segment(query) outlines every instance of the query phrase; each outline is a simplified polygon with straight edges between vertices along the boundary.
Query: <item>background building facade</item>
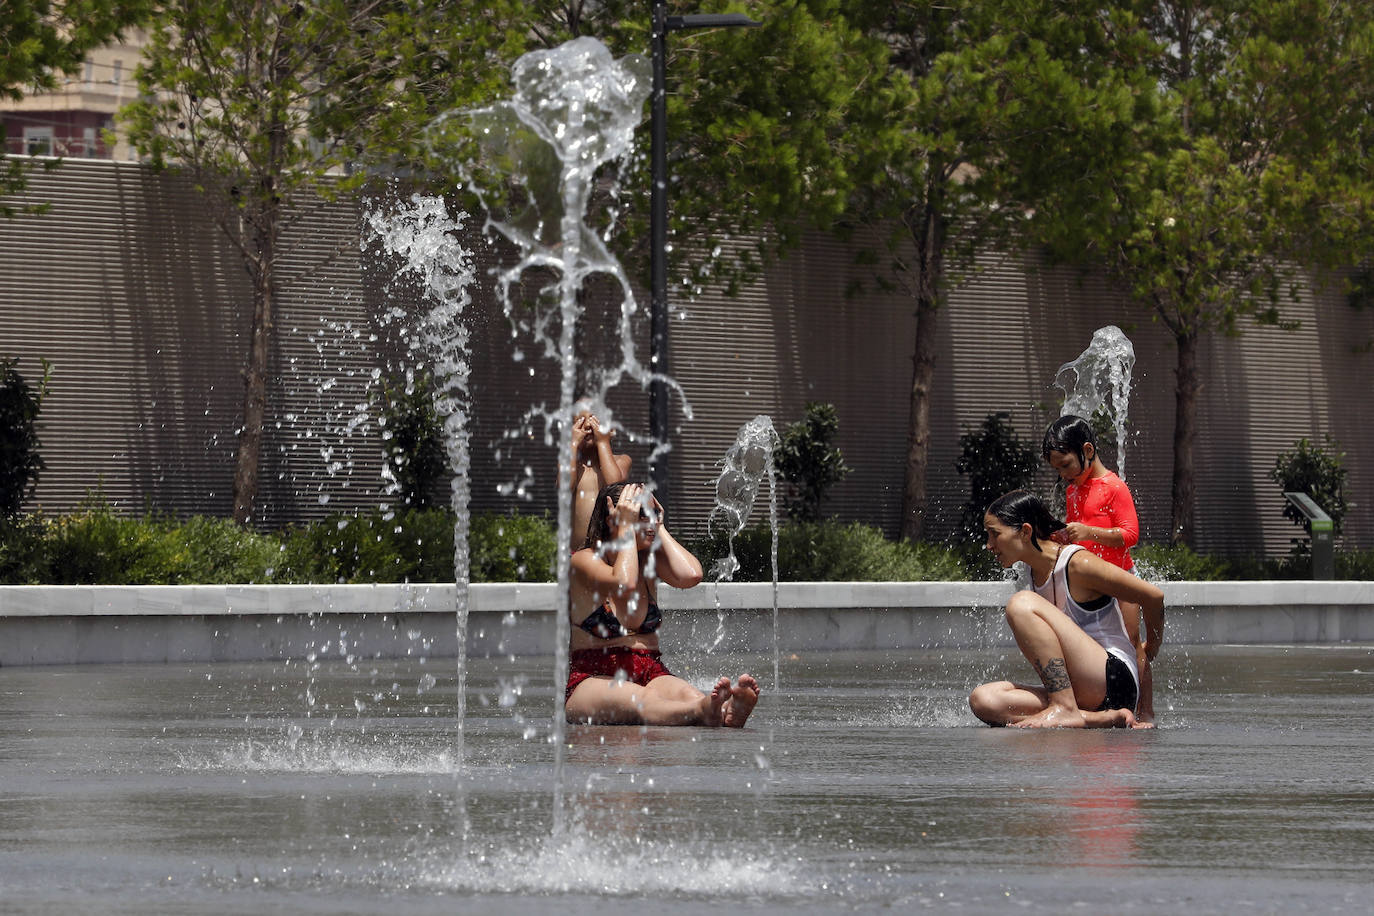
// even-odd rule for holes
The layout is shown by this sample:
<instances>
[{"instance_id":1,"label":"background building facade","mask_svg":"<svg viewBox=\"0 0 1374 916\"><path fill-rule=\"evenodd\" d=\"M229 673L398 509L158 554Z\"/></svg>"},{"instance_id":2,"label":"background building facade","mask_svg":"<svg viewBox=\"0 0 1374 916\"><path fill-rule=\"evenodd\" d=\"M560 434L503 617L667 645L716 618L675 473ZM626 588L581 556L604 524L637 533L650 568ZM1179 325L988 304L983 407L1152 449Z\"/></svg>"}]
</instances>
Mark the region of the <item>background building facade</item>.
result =
<instances>
[{"instance_id":1,"label":"background building facade","mask_svg":"<svg viewBox=\"0 0 1374 916\"><path fill-rule=\"evenodd\" d=\"M121 107L133 101L138 90L134 76L146 38L142 30L134 29L122 40L94 49L86 59L80 72L64 77L56 90L32 93L18 100L0 99L0 122L5 126L5 155L131 160L135 158L134 150L117 132L115 114Z\"/></svg>"}]
</instances>

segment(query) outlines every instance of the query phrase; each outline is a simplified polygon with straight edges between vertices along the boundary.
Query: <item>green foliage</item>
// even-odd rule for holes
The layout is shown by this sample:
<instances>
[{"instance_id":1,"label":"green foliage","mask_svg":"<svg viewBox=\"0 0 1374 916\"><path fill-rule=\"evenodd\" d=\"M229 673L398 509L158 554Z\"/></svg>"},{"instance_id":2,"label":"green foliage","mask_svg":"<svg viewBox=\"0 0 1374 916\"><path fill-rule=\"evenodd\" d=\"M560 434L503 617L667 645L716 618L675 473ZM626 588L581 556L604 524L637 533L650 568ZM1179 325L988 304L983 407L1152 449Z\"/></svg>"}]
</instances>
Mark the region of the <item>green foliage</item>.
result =
<instances>
[{"instance_id":1,"label":"green foliage","mask_svg":"<svg viewBox=\"0 0 1374 916\"><path fill-rule=\"evenodd\" d=\"M676 251L691 251L695 282L732 286L758 270L764 259L792 248L809 226L830 227L843 217L860 176L854 170L856 150L869 144L881 122L868 123L873 98L885 96L885 45L856 28L843 3L836 0L760 0L719 4L709 11L745 12L761 24L754 28L687 29L670 32L665 42L667 91L665 100L672 188L668 232ZM528 34L540 45L548 48L576 35L595 35L617 55L650 53L650 8L640 0L606 0L596 3L528 3ZM623 231L613 240L622 258L647 259L650 156L636 156L621 175L626 189L616 206ZM666 0L669 15L706 12L697 0ZM648 151L648 122L640 148Z\"/></svg>"},{"instance_id":2,"label":"green foliage","mask_svg":"<svg viewBox=\"0 0 1374 916\"><path fill-rule=\"evenodd\" d=\"M290 531L286 539L281 574L294 581L329 581L345 583L414 582L437 582L454 581L453 516L446 510L432 509L333 515L321 522Z\"/></svg>"},{"instance_id":3,"label":"green foliage","mask_svg":"<svg viewBox=\"0 0 1374 916\"><path fill-rule=\"evenodd\" d=\"M1367 550L1337 551L1334 556L1336 578L1344 580L1374 581L1374 549Z\"/></svg>"},{"instance_id":4,"label":"green foliage","mask_svg":"<svg viewBox=\"0 0 1374 916\"><path fill-rule=\"evenodd\" d=\"M450 582L454 581L453 513L439 509L337 516L270 536L246 530L228 520L196 517L182 521L156 516L122 516L97 495L77 513L53 519L34 514L0 520L0 584L144 584ZM471 520L472 581L552 581L556 538L548 519L520 516L483 515Z\"/></svg>"},{"instance_id":5,"label":"green foliage","mask_svg":"<svg viewBox=\"0 0 1374 916\"><path fill-rule=\"evenodd\" d=\"M278 578L293 581L362 583L367 582L452 582L455 576L454 515L450 510L436 508L356 515L339 515L286 533ZM469 541L469 577L472 582L507 581L552 581L556 538L550 521L541 518L487 514L471 518Z\"/></svg>"},{"instance_id":6,"label":"green foliage","mask_svg":"<svg viewBox=\"0 0 1374 916\"><path fill-rule=\"evenodd\" d=\"M18 514L23 501L31 491L45 465L39 453L40 443L36 428L37 420L51 374L51 367L45 360L43 377L35 391L16 369L17 361L0 359L0 519Z\"/></svg>"},{"instance_id":7,"label":"green foliage","mask_svg":"<svg viewBox=\"0 0 1374 916\"><path fill-rule=\"evenodd\" d=\"M252 221L242 230L245 239L303 189L319 190L324 175L365 162L413 161L425 155L423 127L444 111L496 92L507 76L501 56L519 49L509 17L518 6L499 2L431 4L409 0L385 4L360 4L339 0L302 4L289 0L268 0L246 6L226 0L182 0L154 21L137 75L142 96L123 111L132 139L156 164L174 164L193 173L220 207ZM352 187L363 178L340 183Z\"/></svg>"},{"instance_id":8,"label":"green foliage","mask_svg":"<svg viewBox=\"0 0 1374 916\"><path fill-rule=\"evenodd\" d=\"M382 389L383 438L388 470L395 481L402 505L409 508L419 509L431 507L436 487L447 471L443 424L434 406L431 379L428 375L408 381L399 379L390 380Z\"/></svg>"},{"instance_id":9,"label":"green foliage","mask_svg":"<svg viewBox=\"0 0 1374 916\"><path fill-rule=\"evenodd\" d=\"M223 519L194 518L182 523L159 517L132 518L119 515L104 501L93 497L80 512L54 519L32 516L13 522L3 530L4 544L0 551L0 580L7 584L152 584L264 582L271 579L270 568L280 548L273 538L243 529Z\"/></svg>"},{"instance_id":10,"label":"green foliage","mask_svg":"<svg viewBox=\"0 0 1374 916\"><path fill-rule=\"evenodd\" d=\"M1281 492L1306 492L1332 518L1334 533L1340 535L1347 508L1344 496L1344 485L1347 473L1343 463L1344 455L1329 437L1324 445L1315 444L1305 437L1296 442L1294 449L1280 454L1270 476L1279 486ZM1310 533L1310 522L1299 510L1285 499L1283 503L1283 516Z\"/></svg>"},{"instance_id":11,"label":"green foliage","mask_svg":"<svg viewBox=\"0 0 1374 916\"><path fill-rule=\"evenodd\" d=\"M247 531L227 520L196 517L180 522L166 517L122 517L97 495L78 513L54 519L35 514L0 519L0 585L45 584L145 584L453 582L453 514L443 509L337 517L270 536ZM791 523L780 529L779 572L783 581L962 581L1000 578L1001 573L975 545L943 546L920 542L886 540L878 530L860 523ZM553 581L557 537L548 518L488 514L471 519L471 582ZM1135 548L1141 576L1151 580L1306 579L1310 574L1310 559L1294 555L1267 559L1223 559L1202 555L1184 546L1150 545ZM770 581L770 530L761 525L744 529L735 539L735 553L741 565L737 581ZM1374 550L1336 552L1336 574L1339 579L1374 580ZM721 532L688 545L707 567L730 551L727 535Z\"/></svg>"},{"instance_id":12,"label":"green foliage","mask_svg":"<svg viewBox=\"0 0 1374 916\"><path fill-rule=\"evenodd\" d=\"M1107 105L1077 120L1059 148L1073 180L1049 185L1031 223L1053 252L1077 263L1097 265L1130 292L1136 304L1167 328L1177 344L1175 460L1171 529L1184 541L1192 537L1195 469L1191 464L1198 429L1196 407L1207 365L1199 357L1200 342L1209 334L1236 334L1252 322L1291 326L1284 313L1294 300L1298 266L1358 263L1368 251L1368 214L1374 192L1365 151L1372 137L1366 103L1374 89L1374 8L1361 0L1256 0L1239 5L1229 0L1185 4L1144 3L1141 15L1115 18L1109 53L1100 56L1122 93L1119 105Z\"/></svg>"},{"instance_id":13,"label":"green foliage","mask_svg":"<svg viewBox=\"0 0 1374 916\"><path fill-rule=\"evenodd\" d=\"M34 514L11 516L0 516L0 585L11 584L38 584L48 581L45 545L46 525L42 516Z\"/></svg>"},{"instance_id":14,"label":"green foliage","mask_svg":"<svg viewBox=\"0 0 1374 916\"><path fill-rule=\"evenodd\" d=\"M774 451L774 463L777 471L788 485L785 501L789 517L799 521L813 522L820 520L822 503L830 487L845 477L851 470L844 462L841 452L830 443L840 427L834 405L812 402L807 404L804 419L788 426Z\"/></svg>"},{"instance_id":15,"label":"green foliage","mask_svg":"<svg viewBox=\"0 0 1374 916\"><path fill-rule=\"evenodd\" d=\"M961 518L961 528L968 538L977 541L983 537L983 520L986 508L995 499L1008 491L1031 486L1039 458L1037 450L1022 443L1009 419L1008 413L989 413L979 429L961 434L960 441L961 454L954 464L958 472L969 477L970 497L964 506Z\"/></svg>"},{"instance_id":16,"label":"green foliage","mask_svg":"<svg viewBox=\"0 0 1374 916\"><path fill-rule=\"evenodd\" d=\"M779 529L779 578L785 581L958 581L969 578L958 552L927 543L887 540L879 529L856 522L846 523L831 521L789 523ZM771 581L771 530L766 524L744 528L734 539L734 553L741 566L732 579L736 581ZM723 532L692 542L690 548L708 569L716 560L729 555L729 539Z\"/></svg>"},{"instance_id":17,"label":"green foliage","mask_svg":"<svg viewBox=\"0 0 1374 916\"><path fill-rule=\"evenodd\" d=\"M1231 563L1225 560L1201 554L1184 544L1139 544L1133 551L1133 557L1136 562L1138 575L1149 581L1216 581L1234 578L1234 570Z\"/></svg>"},{"instance_id":18,"label":"green foliage","mask_svg":"<svg viewBox=\"0 0 1374 916\"><path fill-rule=\"evenodd\" d=\"M472 518L470 540L470 565L472 582L545 582L554 580L557 536L553 522L545 516L483 514Z\"/></svg>"},{"instance_id":19,"label":"green foliage","mask_svg":"<svg viewBox=\"0 0 1374 916\"><path fill-rule=\"evenodd\" d=\"M360 3L349 0L266 0L249 4L225 0L182 0L164 7L152 24L137 73L139 96L121 112L132 143L156 166L185 172L205 194L206 212L241 255L253 289L252 332L244 369L245 395L233 482L234 518L245 525L253 518L268 394L280 243L285 229L308 212L303 203L356 189L380 168L419 167L432 158L427 145L435 139L425 130L439 115L495 93L506 80L505 55L522 46L524 31L510 17L522 9L514 0Z\"/></svg>"}]
</instances>

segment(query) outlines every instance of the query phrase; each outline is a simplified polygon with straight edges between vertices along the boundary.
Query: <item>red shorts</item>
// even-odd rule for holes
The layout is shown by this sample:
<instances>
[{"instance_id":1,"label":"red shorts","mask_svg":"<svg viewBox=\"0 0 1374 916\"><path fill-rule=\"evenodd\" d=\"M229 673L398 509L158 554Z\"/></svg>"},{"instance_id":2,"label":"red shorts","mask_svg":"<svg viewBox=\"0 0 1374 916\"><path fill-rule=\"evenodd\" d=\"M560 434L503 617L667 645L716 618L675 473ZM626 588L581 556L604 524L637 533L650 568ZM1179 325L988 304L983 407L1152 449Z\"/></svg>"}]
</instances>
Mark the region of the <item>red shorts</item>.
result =
<instances>
[{"instance_id":1,"label":"red shorts","mask_svg":"<svg viewBox=\"0 0 1374 916\"><path fill-rule=\"evenodd\" d=\"M660 651L617 646L600 649L576 650L570 654L570 671L565 694L565 702L580 683L590 677L616 678L619 672L624 672L625 679L643 687L656 678L672 674L662 663Z\"/></svg>"}]
</instances>

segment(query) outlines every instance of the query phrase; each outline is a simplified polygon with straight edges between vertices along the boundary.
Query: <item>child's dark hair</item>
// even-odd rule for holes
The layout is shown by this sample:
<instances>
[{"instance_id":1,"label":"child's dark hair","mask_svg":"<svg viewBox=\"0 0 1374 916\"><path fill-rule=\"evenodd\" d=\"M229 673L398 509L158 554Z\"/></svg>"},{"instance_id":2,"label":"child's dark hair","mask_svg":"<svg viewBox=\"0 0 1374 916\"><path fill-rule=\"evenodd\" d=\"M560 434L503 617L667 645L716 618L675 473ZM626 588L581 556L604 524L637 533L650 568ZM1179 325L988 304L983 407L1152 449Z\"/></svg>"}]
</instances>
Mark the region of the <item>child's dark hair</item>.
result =
<instances>
[{"instance_id":1,"label":"child's dark hair","mask_svg":"<svg viewBox=\"0 0 1374 916\"><path fill-rule=\"evenodd\" d=\"M1037 495L1025 490L1018 489L1009 492L997 498L987 507L986 512L1010 527L1016 529L1027 523L1031 524L1031 545L1039 550L1039 538L1048 539L1055 532L1065 527L1064 523L1053 515L1043 501Z\"/></svg>"},{"instance_id":2,"label":"child's dark hair","mask_svg":"<svg viewBox=\"0 0 1374 916\"><path fill-rule=\"evenodd\" d=\"M1089 422L1081 416L1073 415L1064 415L1052 422L1045 432L1042 447L1042 458L1048 459L1051 452L1061 452L1075 454L1084 468L1088 463L1084 453L1084 445L1091 444L1097 449L1094 432Z\"/></svg>"},{"instance_id":3,"label":"child's dark hair","mask_svg":"<svg viewBox=\"0 0 1374 916\"><path fill-rule=\"evenodd\" d=\"M625 487L634 483L626 481L607 485L600 490L589 518L588 529L582 547L596 547L598 541L605 543L612 540L611 521L611 510L607 506L608 498L611 506L617 505ZM641 518L647 514L641 508Z\"/></svg>"}]
</instances>

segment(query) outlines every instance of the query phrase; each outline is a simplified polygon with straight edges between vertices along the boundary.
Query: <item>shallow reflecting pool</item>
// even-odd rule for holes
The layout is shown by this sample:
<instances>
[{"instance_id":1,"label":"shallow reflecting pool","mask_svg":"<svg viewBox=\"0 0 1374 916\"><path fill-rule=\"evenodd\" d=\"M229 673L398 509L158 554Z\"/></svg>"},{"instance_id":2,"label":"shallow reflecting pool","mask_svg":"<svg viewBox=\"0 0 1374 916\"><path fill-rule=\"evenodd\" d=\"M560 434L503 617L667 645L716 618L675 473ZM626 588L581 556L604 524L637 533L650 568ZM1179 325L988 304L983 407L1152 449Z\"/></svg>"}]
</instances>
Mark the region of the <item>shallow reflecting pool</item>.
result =
<instances>
[{"instance_id":1,"label":"shallow reflecting pool","mask_svg":"<svg viewBox=\"0 0 1374 916\"><path fill-rule=\"evenodd\" d=\"M746 731L573 727L567 734L562 830L552 835L555 764L550 739L551 659L471 662L464 767L457 768L452 661L0 669L0 913L595 913L736 911L782 913L929 907L967 912L1106 912L1368 911L1374 843L1374 647L1176 649L1158 670L1161 728L1151 732L1023 732L980 727L964 705L969 687L993 676L1027 677L1024 663L1004 650L825 654L781 660L781 689L768 689ZM698 684L743 667L771 675L772 657L673 659L668 662Z\"/></svg>"}]
</instances>

